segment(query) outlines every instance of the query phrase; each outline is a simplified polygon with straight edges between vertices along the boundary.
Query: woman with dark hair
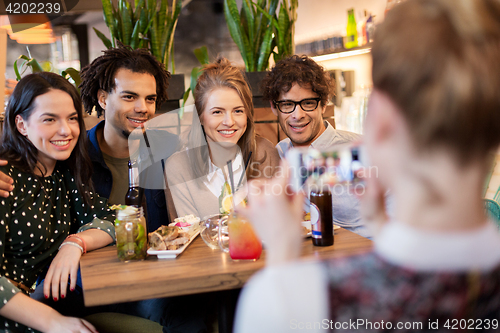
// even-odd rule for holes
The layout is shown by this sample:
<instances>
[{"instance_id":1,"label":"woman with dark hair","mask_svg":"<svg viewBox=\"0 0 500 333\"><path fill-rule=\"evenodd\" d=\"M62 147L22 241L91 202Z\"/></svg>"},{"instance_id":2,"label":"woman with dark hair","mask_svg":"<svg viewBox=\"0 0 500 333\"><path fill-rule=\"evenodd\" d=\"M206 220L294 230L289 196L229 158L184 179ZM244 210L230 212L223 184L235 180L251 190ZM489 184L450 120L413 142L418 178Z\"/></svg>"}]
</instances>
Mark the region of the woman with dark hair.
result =
<instances>
[{"instance_id":1,"label":"woman with dark hair","mask_svg":"<svg viewBox=\"0 0 500 333\"><path fill-rule=\"evenodd\" d=\"M6 112L0 154L8 163L0 168L2 172L14 179L14 187L9 196L0 201L0 251L1 255L0 282L0 328L13 332L37 331L52 332L95 332L94 327L84 320L63 316L51 308L27 296L31 292L30 288L48 266L43 288L45 298L66 299L68 283L71 290L75 289L80 258L85 252L105 246L114 241L113 213L106 208L107 201L95 195L90 184L91 164L85 149L86 134L82 114L82 103L77 91L67 80L56 74L44 72L28 75L18 83L10 99Z\"/></svg>"},{"instance_id":2,"label":"woman with dark hair","mask_svg":"<svg viewBox=\"0 0 500 333\"><path fill-rule=\"evenodd\" d=\"M176 210L179 216L193 214L202 217L220 212L220 196L225 193L223 188L225 182L230 183L227 161L231 160L235 187L242 177L244 184L246 178L269 178L273 176L279 163L279 156L274 146L266 139L256 135L254 127L252 94L242 72L223 57L219 57L215 62L205 66L194 91L196 111L199 119L193 119L193 125L190 130L187 149L169 158L166 167L166 173Z\"/></svg>"}]
</instances>

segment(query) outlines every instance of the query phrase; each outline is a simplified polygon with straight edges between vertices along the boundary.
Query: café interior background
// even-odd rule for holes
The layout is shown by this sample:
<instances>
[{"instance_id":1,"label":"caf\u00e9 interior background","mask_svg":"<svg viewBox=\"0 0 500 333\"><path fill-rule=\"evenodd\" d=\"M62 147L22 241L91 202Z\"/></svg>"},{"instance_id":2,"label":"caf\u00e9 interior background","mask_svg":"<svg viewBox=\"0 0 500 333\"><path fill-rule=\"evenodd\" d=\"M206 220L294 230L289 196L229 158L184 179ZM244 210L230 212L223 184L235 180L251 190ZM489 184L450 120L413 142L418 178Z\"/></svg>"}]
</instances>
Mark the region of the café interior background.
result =
<instances>
[{"instance_id":1,"label":"caf\u00e9 interior background","mask_svg":"<svg viewBox=\"0 0 500 333\"><path fill-rule=\"evenodd\" d=\"M238 50L229 33L223 13L223 0L183 0L185 5L179 18L174 38L175 72L185 74L185 86L189 86L191 68L200 65L194 56L193 49L206 45L212 60L220 53L234 63L243 67L243 62ZM60 71L70 66L79 69L100 55L104 47L92 28L96 28L109 37L109 33L103 19L101 0L80 0L76 6L53 27L58 42L50 44L30 44L29 49L32 57L40 61L48 61ZM347 10L353 7L357 23L365 16L365 12L373 14L376 24L383 20L387 0L298 0L297 19L295 27L295 45L312 43L332 37L345 35L348 17ZM336 103L334 114L337 128L362 133L362 123L367 101L371 87L371 58L368 44L365 53L334 58L327 55L314 59L329 70L338 70L344 72L349 72L354 81L350 82L353 91ZM22 54L28 55L26 45L20 44L8 37L6 30L0 29L0 77L15 79L13 63ZM493 197L500 183L500 153L486 194L487 199ZM87 45L79 46L77 37L69 26L77 26L81 34L86 34ZM0 80L0 101L5 100L4 91L5 80ZM237 0L238 6L241 7L241 0ZM5 8L0 8L3 14Z\"/></svg>"}]
</instances>

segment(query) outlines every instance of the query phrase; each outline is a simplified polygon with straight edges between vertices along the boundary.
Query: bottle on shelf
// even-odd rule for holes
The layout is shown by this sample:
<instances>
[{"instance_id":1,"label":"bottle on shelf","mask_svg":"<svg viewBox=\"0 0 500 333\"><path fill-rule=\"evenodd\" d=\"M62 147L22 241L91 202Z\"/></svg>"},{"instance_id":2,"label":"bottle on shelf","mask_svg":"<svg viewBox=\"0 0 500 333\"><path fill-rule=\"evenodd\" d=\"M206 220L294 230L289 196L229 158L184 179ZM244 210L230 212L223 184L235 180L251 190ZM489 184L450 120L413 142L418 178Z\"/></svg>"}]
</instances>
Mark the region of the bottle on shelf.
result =
<instances>
[{"instance_id":1,"label":"bottle on shelf","mask_svg":"<svg viewBox=\"0 0 500 333\"><path fill-rule=\"evenodd\" d=\"M375 29L375 21L374 23L375 16L370 13L370 14L366 22L366 27L367 43L372 43L374 39Z\"/></svg>"},{"instance_id":2,"label":"bottle on shelf","mask_svg":"<svg viewBox=\"0 0 500 333\"><path fill-rule=\"evenodd\" d=\"M348 12L348 21L346 29L347 34L346 39L345 48L348 49L359 46L358 45L357 26L356 21L354 15L354 9L349 9Z\"/></svg>"},{"instance_id":3,"label":"bottle on shelf","mask_svg":"<svg viewBox=\"0 0 500 333\"><path fill-rule=\"evenodd\" d=\"M358 46L362 46L368 43L367 38L367 32L366 28L367 24L367 21L369 17L367 12L368 11L364 10L364 15L361 21L359 22L358 23Z\"/></svg>"}]
</instances>

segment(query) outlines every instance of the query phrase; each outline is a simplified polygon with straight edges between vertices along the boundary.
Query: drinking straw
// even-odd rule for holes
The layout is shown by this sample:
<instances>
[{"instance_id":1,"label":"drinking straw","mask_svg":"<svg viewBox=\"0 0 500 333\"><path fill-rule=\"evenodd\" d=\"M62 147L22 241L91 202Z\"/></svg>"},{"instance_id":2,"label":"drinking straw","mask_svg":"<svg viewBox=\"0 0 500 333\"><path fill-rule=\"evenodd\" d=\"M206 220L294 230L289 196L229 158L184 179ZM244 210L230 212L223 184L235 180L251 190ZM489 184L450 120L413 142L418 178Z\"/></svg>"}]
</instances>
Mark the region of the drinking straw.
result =
<instances>
[{"instance_id":1,"label":"drinking straw","mask_svg":"<svg viewBox=\"0 0 500 333\"><path fill-rule=\"evenodd\" d=\"M242 173L239 180L238 184L236 188L238 189L240 186L243 180L243 178L246 172L246 170L248 166L252 153L252 151L250 151L248 156Z\"/></svg>"},{"instance_id":2,"label":"drinking straw","mask_svg":"<svg viewBox=\"0 0 500 333\"><path fill-rule=\"evenodd\" d=\"M235 196L234 177L232 167L232 161L231 159L227 161L228 171L231 188L231 191L233 195L232 205L233 207L233 211L235 211Z\"/></svg>"}]
</instances>

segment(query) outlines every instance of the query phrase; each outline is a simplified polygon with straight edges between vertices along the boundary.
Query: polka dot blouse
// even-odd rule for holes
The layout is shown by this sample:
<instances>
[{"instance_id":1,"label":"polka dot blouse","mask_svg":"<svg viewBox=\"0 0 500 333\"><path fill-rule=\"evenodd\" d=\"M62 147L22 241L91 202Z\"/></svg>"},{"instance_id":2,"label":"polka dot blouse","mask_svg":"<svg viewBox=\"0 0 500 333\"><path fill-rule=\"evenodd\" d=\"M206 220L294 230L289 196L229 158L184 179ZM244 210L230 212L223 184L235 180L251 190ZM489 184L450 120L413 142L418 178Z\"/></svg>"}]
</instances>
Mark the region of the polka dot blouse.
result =
<instances>
[{"instance_id":1,"label":"polka dot blouse","mask_svg":"<svg viewBox=\"0 0 500 333\"><path fill-rule=\"evenodd\" d=\"M41 272L46 268L57 253L60 245L69 234L75 233L94 228L104 230L115 240L114 225L114 213L107 208L107 200L91 193L91 206L85 205L74 179L68 169L62 164L58 163L52 175L39 180L32 174L23 172L9 164L0 167L1 171L13 178L14 182L14 189L8 198L0 198L0 308L8 302L19 290L8 279L20 282L27 286L32 286ZM25 330L16 323L0 316L0 328L12 332Z\"/></svg>"}]
</instances>

